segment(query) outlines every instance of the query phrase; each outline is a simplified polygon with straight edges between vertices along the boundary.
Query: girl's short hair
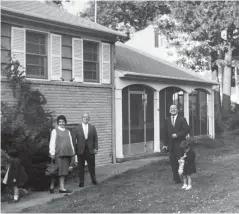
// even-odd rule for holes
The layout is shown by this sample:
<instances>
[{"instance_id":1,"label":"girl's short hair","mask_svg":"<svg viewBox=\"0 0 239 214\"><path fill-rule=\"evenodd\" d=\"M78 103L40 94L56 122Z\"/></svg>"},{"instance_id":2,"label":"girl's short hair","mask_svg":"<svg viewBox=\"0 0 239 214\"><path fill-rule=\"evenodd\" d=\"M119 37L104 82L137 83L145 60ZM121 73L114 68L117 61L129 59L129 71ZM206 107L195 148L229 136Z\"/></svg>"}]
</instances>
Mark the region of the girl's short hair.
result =
<instances>
[{"instance_id":1,"label":"girl's short hair","mask_svg":"<svg viewBox=\"0 0 239 214\"><path fill-rule=\"evenodd\" d=\"M188 149L189 147L189 143L186 141L182 141L180 145L180 147L184 149Z\"/></svg>"},{"instance_id":2,"label":"girl's short hair","mask_svg":"<svg viewBox=\"0 0 239 214\"><path fill-rule=\"evenodd\" d=\"M65 116L63 115L61 115L57 117L57 124L59 124L59 120L64 120L66 125L67 123L67 121Z\"/></svg>"}]
</instances>

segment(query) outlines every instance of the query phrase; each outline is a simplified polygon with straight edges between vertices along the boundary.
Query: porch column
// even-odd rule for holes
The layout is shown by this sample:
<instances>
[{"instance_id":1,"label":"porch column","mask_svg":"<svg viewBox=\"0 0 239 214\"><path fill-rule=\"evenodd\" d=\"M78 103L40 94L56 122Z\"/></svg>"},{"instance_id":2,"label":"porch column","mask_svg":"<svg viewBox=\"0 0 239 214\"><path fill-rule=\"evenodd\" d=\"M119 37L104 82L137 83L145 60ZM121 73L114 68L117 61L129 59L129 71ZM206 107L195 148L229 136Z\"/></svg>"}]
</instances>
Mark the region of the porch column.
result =
<instances>
[{"instance_id":1,"label":"porch column","mask_svg":"<svg viewBox=\"0 0 239 214\"><path fill-rule=\"evenodd\" d=\"M215 115L214 100L214 92L212 89L211 94L211 102L212 116L212 137L214 140L215 136Z\"/></svg>"},{"instance_id":2,"label":"porch column","mask_svg":"<svg viewBox=\"0 0 239 214\"><path fill-rule=\"evenodd\" d=\"M223 69L222 65L218 65L218 78L220 86L220 97L222 103L223 93Z\"/></svg>"},{"instance_id":3,"label":"porch column","mask_svg":"<svg viewBox=\"0 0 239 214\"><path fill-rule=\"evenodd\" d=\"M116 158L123 158L123 140L122 123L122 90L120 89L116 89L115 92L115 129L116 149Z\"/></svg>"},{"instance_id":4,"label":"porch column","mask_svg":"<svg viewBox=\"0 0 239 214\"><path fill-rule=\"evenodd\" d=\"M186 91L184 94L184 116L186 119L189 125L189 95Z\"/></svg>"},{"instance_id":5,"label":"porch column","mask_svg":"<svg viewBox=\"0 0 239 214\"><path fill-rule=\"evenodd\" d=\"M207 109L208 125L208 132L212 139L213 137L214 139L214 131L215 133L214 128L215 130L214 125L214 119L215 121L214 116L214 95L213 93L215 92L211 92L211 94L207 94L207 103L208 109Z\"/></svg>"},{"instance_id":6,"label":"porch column","mask_svg":"<svg viewBox=\"0 0 239 214\"><path fill-rule=\"evenodd\" d=\"M154 91L154 152L160 152L160 120L159 103L159 91Z\"/></svg>"}]
</instances>

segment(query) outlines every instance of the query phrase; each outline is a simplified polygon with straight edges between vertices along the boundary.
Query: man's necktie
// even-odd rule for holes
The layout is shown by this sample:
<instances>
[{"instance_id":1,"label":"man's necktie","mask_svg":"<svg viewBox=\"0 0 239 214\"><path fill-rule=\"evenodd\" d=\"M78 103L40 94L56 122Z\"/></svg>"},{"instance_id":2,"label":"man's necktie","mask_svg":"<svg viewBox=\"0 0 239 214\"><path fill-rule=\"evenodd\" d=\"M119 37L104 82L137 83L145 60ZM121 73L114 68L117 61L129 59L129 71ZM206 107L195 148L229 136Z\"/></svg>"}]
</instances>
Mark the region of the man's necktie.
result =
<instances>
[{"instance_id":1,"label":"man's necktie","mask_svg":"<svg viewBox=\"0 0 239 214\"><path fill-rule=\"evenodd\" d=\"M174 116L172 116L172 124L174 127Z\"/></svg>"}]
</instances>

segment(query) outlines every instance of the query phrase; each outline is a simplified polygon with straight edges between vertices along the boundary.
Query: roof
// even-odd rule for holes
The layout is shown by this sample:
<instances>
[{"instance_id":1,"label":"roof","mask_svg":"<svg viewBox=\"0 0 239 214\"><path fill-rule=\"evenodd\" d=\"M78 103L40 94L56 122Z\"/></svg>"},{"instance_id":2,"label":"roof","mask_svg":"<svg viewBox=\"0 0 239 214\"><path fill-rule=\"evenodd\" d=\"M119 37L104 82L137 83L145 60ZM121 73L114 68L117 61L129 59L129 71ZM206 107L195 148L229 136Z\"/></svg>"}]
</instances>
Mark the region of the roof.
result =
<instances>
[{"instance_id":1,"label":"roof","mask_svg":"<svg viewBox=\"0 0 239 214\"><path fill-rule=\"evenodd\" d=\"M12 1L6 0L2 0L1 3L1 10L4 10L29 16L30 17L34 17L39 18L44 20L48 20L60 23L64 23L73 26L80 27L93 30L107 33L120 36L127 36L121 32L111 29L91 21L69 13L68 12L63 10L58 7L47 4L46 3L35 0L36 1L22 1L18 0Z\"/></svg>"},{"instance_id":2,"label":"roof","mask_svg":"<svg viewBox=\"0 0 239 214\"><path fill-rule=\"evenodd\" d=\"M116 70L122 71L125 77L130 75L136 76L166 79L170 79L195 82L210 84L219 84L215 81L211 80L211 81L203 79L194 72L181 67L177 65L158 58L136 49L119 42L116 42Z\"/></svg>"}]
</instances>

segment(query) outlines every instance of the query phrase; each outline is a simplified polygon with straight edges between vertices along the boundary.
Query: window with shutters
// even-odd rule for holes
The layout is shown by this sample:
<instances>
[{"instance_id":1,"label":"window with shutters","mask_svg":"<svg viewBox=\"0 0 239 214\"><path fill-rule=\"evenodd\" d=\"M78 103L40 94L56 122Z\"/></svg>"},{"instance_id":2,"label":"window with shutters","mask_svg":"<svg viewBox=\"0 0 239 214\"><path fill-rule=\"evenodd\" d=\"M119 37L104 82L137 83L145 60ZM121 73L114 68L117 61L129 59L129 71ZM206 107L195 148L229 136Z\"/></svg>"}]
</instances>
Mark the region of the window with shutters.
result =
<instances>
[{"instance_id":1,"label":"window with shutters","mask_svg":"<svg viewBox=\"0 0 239 214\"><path fill-rule=\"evenodd\" d=\"M99 43L85 40L83 42L83 52L84 70L84 82L99 82Z\"/></svg>"},{"instance_id":2,"label":"window with shutters","mask_svg":"<svg viewBox=\"0 0 239 214\"><path fill-rule=\"evenodd\" d=\"M47 47L47 36L46 34L30 31L26 31L26 76L32 78L41 78L39 79L47 78L47 52L48 54Z\"/></svg>"}]
</instances>

